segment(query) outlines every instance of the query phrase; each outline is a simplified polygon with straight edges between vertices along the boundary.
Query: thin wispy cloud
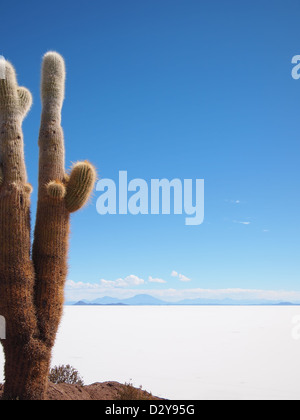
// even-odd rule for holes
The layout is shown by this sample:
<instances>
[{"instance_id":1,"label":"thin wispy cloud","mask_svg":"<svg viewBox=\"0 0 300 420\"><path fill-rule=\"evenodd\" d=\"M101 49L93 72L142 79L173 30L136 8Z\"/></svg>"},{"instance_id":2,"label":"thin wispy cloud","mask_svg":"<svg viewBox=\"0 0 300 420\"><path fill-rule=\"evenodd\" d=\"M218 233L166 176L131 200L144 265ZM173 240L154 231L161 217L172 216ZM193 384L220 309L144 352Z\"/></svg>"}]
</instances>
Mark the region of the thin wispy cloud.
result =
<instances>
[{"instance_id":1,"label":"thin wispy cloud","mask_svg":"<svg viewBox=\"0 0 300 420\"><path fill-rule=\"evenodd\" d=\"M245 225L249 225L252 223L249 221L238 221L234 220L234 223Z\"/></svg>"},{"instance_id":2,"label":"thin wispy cloud","mask_svg":"<svg viewBox=\"0 0 300 420\"><path fill-rule=\"evenodd\" d=\"M235 200L231 199L230 200L228 199L224 201L231 203L232 204L240 204L241 203L240 200L236 199Z\"/></svg>"},{"instance_id":3,"label":"thin wispy cloud","mask_svg":"<svg viewBox=\"0 0 300 420\"><path fill-rule=\"evenodd\" d=\"M162 284L167 283L166 281L160 278L154 278L150 276L149 277L149 282L152 283L157 283Z\"/></svg>"}]
</instances>

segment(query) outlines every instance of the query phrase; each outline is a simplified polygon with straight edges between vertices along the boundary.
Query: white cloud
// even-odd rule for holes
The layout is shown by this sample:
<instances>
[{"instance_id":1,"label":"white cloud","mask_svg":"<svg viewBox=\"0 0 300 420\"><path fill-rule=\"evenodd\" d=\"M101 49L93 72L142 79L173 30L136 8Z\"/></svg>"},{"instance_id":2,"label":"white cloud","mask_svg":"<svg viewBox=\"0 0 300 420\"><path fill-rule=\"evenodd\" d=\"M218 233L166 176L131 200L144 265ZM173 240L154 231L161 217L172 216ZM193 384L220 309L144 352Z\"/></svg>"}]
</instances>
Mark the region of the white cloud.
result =
<instances>
[{"instance_id":1,"label":"white cloud","mask_svg":"<svg viewBox=\"0 0 300 420\"><path fill-rule=\"evenodd\" d=\"M152 283L158 283L162 284L167 282L166 281L162 279L158 278L152 278L150 275L149 278L149 282Z\"/></svg>"},{"instance_id":2,"label":"white cloud","mask_svg":"<svg viewBox=\"0 0 300 420\"><path fill-rule=\"evenodd\" d=\"M184 299L195 299L199 298L208 299L220 299L229 298L235 300L254 300L258 299L278 301L300 302L300 291L272 290L248 289L203 289L199 288L181 289L177 290L173 288L163 289L152 289L143 287L138 289L138 293L149 294L157 298L171 302L175 302ZM77 301L83 299L91 300L104 296L108 294L112 297L121 298L127 298L137 295L137 289L122 287L113 287L105 282L92 283L76 282L69 280L66 285L66 301Z\"/></svg>"},{"instance_id":3,"label":"white cloud","mask_svg":"<svg viewBox=\"0 0 300 420\"><path fill-rule=\"evenodd\" d=\"M130 275L124 278L120 278L114 281L107 280L103 279L100 280L100 284L104 287L108 287L117 288L121 287L122 288L133 286L138 286L146 283L145 282L145 281L137 276L133 275Z\"/></svg>"},{"instance_id":4,"label":"white cloud","mask_svg":"<svg viewBox=\"0 0 300 420\"><path fill-rule=\"evenodd\" d=\"M99 288L99 284L97 283L91 283L79 282L75 282L71 280L68 280L66 283L66 289L69 290L74 290L78 289L82 290L93 289L97 289Z\"/></svg>"},{"instance_id":5,"label":"white cloud","mask_svg":"<svg viewBox=\"0 0 300 420\"><path fill-rule=\"evenodd\" d=\"M190 279L184 275L179 273L175 271L172 271L171 276L173 277L177 277L180 281L184 282L188 282L192 280Z\"/></svg>"},{"instance_id":6,"label":"white cloud","mask_svg":"<svg viewBox=\"0 0 300 420\"><path fill-rule=\"evenodd\" d=\"M188 282L192 280L191 279L182 274L178 274L180 275L178 276L180 281L184 282Z\"/></svg>"}]
</instances>

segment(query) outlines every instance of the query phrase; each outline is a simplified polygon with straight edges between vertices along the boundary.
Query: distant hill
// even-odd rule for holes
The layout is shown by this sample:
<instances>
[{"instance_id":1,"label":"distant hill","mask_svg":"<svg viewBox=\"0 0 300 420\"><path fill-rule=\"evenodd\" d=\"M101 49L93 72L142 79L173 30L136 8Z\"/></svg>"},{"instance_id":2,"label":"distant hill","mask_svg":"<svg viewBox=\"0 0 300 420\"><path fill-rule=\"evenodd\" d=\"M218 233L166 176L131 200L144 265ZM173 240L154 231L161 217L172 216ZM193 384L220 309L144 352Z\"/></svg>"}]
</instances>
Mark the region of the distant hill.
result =
<instances>
[{"instance_id":1,"label":"distant hill","mask_svg":"<svg viewBox=\"0 0 300 420\"><path fill-rule=\"evenodd\" d=\"M106 305L107 304L115 304L120 302L120 300L116 298L108 297L110 296L104 296L106 297L99 298L92 301L91 303L96 304Z\"/></svg>"},{"instance_id":2,"label":"distant hill","mask_svg":"<svg viewBox=\"0 0 300 420\"><path fill-rule=\"evenodd\" d=\"M287 306L300 305L300 303L260 300L242 300L224 299L220 300L214 299L204 299L200 298L196 299L187 299L176 302L169 302L158 299L150 295L144 294L140 294L130 298L121 299L114 298L107 296L93 300L94 301L81 300L77 302L67 302L66 305L85 306L120 306L124 305L139 306L151 306L172 305L191 306L196 305L207 306L211 305L216 306L216 305L225 306L238 306L249 305L253 306L257 305L264 306Z\"/></svg>"},{"instance_id":3,"label":"distant hill","mask_svg":"<svg viewBox=\"0 0 300 420\"><path fill-rule=\"evenodd\" d=\"M75 303L71 303L72 305L81 306L85 306L90 305L88 306L115 305L139 305L137 306L145 305L149 306L150 305L170 305L170 303L157 299L152 296L144 294L140 294L133 297L121 300L107 296L100 298L94 300L89 302L84 300L85 301L79 301Z\"/></svg>"},{"instance_id":4,"label":"distant hill","mask_svg":"<svg viewBox=\"0 0 300 420\"><path fill-rule=\"evenodd\" d=\"M122 302L128 305L169 305L170 303L163 301L146 294L135 295L134 297L122 300Z\"/></svg>"}]
</instances>

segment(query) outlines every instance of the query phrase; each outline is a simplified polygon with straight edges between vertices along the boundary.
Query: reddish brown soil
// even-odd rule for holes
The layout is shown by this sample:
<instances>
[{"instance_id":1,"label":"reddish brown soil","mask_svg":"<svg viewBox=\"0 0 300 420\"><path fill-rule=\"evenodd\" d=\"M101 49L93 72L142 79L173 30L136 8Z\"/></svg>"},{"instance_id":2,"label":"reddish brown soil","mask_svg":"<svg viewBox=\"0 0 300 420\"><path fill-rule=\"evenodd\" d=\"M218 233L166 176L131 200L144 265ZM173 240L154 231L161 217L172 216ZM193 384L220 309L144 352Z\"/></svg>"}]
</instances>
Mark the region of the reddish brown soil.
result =
<instances>
[{"instance_id":1,"label":"reddish brown soil","mask_svg":"<svg viewBox=\"0 0 300 420\"><path fill-rule=\"evenodd\" d=\"M60 384L58 385L50 383L48 391L48 400L108 400L131 399L146 399L159 400L160 398L153 396L147 392L136 389L131 387L129 392L125 385L123 385L117 382L106 382L102 383L96 383L82 387L77 385ZM0 383L0 399L3 387Z\"/></svg>"}]
</instances>

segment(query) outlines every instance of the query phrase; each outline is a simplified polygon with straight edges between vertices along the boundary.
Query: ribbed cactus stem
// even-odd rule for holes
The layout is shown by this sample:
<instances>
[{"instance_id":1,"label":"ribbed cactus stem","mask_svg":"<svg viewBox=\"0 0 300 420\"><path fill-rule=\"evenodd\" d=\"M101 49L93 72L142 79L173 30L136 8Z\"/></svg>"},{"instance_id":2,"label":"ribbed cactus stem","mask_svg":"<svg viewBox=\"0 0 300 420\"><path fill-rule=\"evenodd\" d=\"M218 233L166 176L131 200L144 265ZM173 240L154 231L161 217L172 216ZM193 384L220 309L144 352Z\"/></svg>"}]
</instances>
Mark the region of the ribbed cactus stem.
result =
<instances>
[{"instance_id":1,"label":"ribbed cactus stem","mask_svg":"<svg viewBox=\"0 0 300 420\"><path fill-rule=\"evenodd\" d=\"M1 134L0 151L0 158L2 166L3 176L6 182L17 182L26 183L27 179L24 157L24 152L22 126L22 122L30 108L32 103L32 98L30 92L25 88L18 86L15 71L13 67L9 62L5 62L5 79L0 79L0 130Z\"/></svg>"},{"instance_id":2,"label":"ribbed cactus stem","mask_svg":"<svg viewBox=\"0 0 300 420\"><path fill-rule=\"evenodd\" d=\"M59 54L52 52L48 52L44 57L42 66L41 89L42 111L41 123L39 139L40 159L39 174L39 184L40 194L45 193L45 191L41 191L49 182L57 180L62 182L65 174L65 160L64 137L61 125L61 111L64 99L65 69L64 59Z\"/></svg>"},{"instance_id":3,"label":"ribbed cactus stem","mask_svg":"<svg viewBox=\"0 0 300 420\"><path fill-rule=\"evenodd\" d=\"M33 266L30 256L31 249L30 232L30 202L26 182L27 178L24 158L22 124L24 118L31 105L31 95L27 89L18 87L15 71L10 63L5 62L5 79L0 79L0 159L1 175L0 198L0 314L5 317L7 326L6 339L2 342L6 361L5 366L5 385L3 399L40 399L44 397L45 391L45 372L41 380L42 385L38 386L35 378L37 369L41 369L40 360L47 369L48 359L45 355L43 344L36 339L38 332L36 314L34 303L34 287L35 275ZM32 355L35 355L35 363L33 363Z\"/></svg>"},{"instance_id":4,"label":"ribbed cactus stem","mask_svg":"<svg viewBox=\"0 0 300 420\"><path fill-rule=\"evenodd\" d=\"M71 172L69 181L67 185L66 206L69 212L74 212L78 210L84 206L87 202L93 189L96 179L96 171L93 165L86 161L87 162L79 162L75 164Z\"/></svg>"},{"instance_id":5,"label":"ribbed cactus stem","mask_svg":"<svg viewBox=\"0 0 300 420\"><path fill-rule=\"evenodd\" d=\"M43 108L42 113L42 118L48 118L52 117L60 123L61 119L61 113L65 92L65 79L66 75L65 64L62 56L55 52L47 52L44 56L42 67L41 92L42 104Z\"/></svg>"}]
</instances>

